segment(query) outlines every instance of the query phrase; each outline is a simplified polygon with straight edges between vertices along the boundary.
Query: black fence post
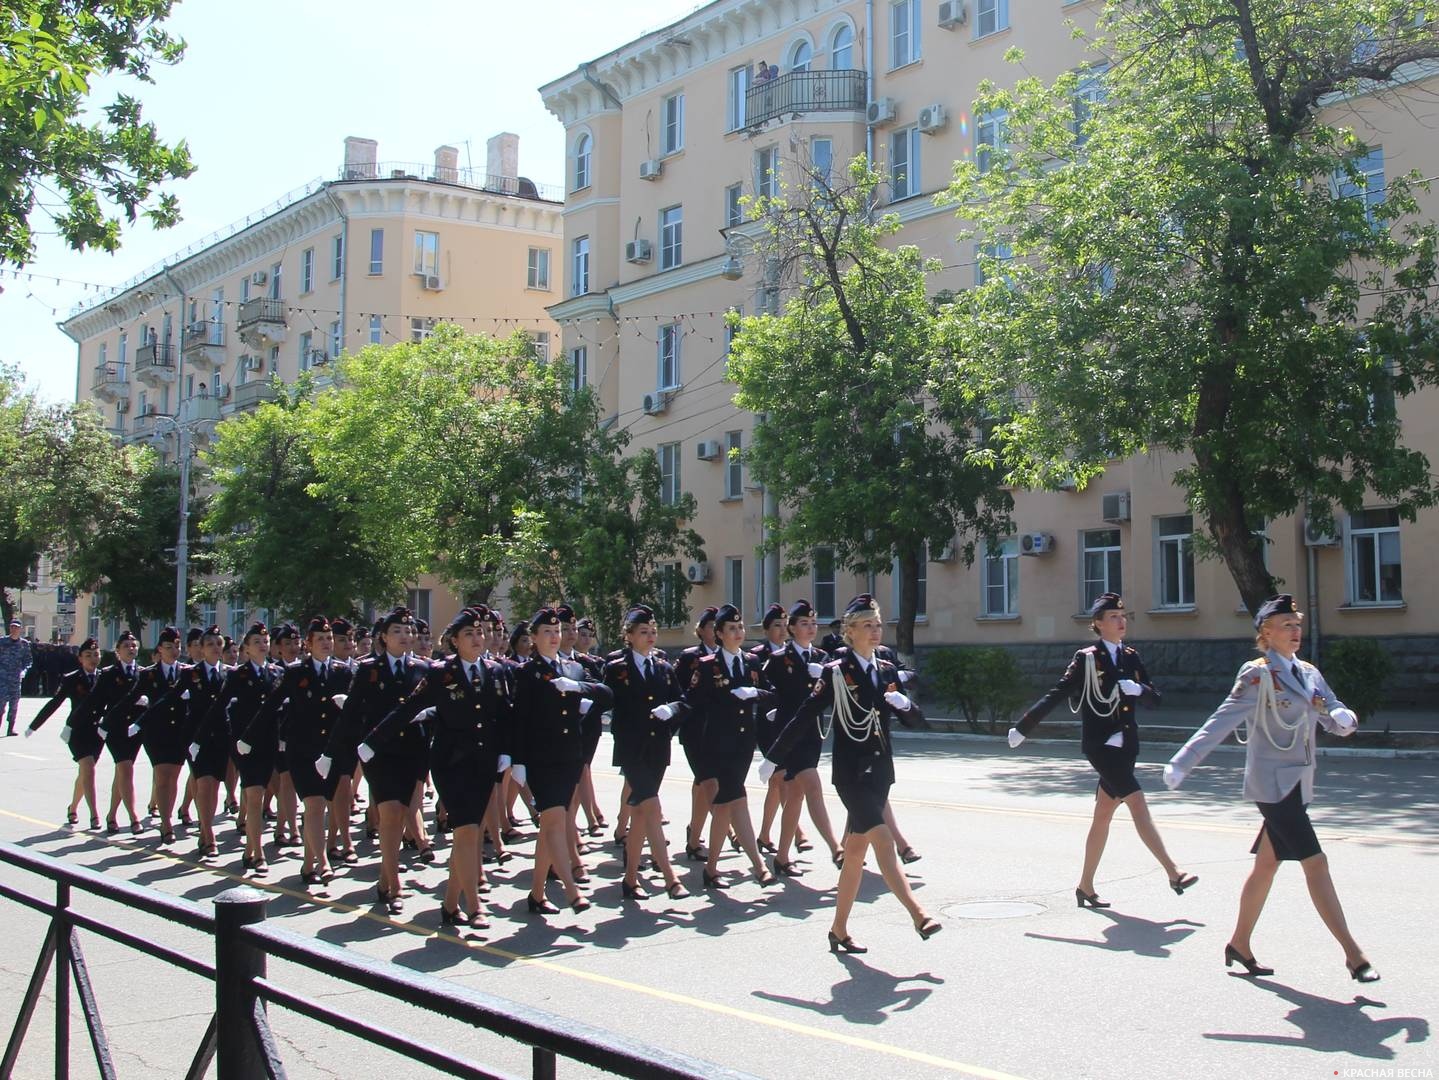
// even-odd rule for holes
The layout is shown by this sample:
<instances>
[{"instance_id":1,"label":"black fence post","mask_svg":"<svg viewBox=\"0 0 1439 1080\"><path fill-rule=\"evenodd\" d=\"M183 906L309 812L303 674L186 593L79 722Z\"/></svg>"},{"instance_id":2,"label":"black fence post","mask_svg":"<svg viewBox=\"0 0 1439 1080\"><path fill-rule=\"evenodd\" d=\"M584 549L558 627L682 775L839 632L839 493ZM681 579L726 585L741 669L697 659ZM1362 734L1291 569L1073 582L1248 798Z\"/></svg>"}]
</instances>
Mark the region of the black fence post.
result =
<instances>
[{"instance_id":1,"label":"black fence post","mask_svg":"<svg viewBox=\"0 0 1439 1080\"><path fill-rule=\"evenodd\" d=\"M266 917L267 895L255 889L241 886L226 891L215 897L216 1080L250 1080L267 1075L264 1060L250 1020L257 998L252 979L266 975L266 953L246 943L242 932L244 927L263 921Z\"/></svg>"},{"instance_id":2,"label":"black fence post","mask_svg":"<svg viewBox=\"0 0 1439 1080\"><path fill-rule=\"evenodd\" d=\"M69 1080L70 1050L70 1008L71 942L72 925L66 914L70 904L70 886L67 882L56 881L56 913L51 927L56 939L55 968L55 1080Z\"/></svg>"}]
</instances>

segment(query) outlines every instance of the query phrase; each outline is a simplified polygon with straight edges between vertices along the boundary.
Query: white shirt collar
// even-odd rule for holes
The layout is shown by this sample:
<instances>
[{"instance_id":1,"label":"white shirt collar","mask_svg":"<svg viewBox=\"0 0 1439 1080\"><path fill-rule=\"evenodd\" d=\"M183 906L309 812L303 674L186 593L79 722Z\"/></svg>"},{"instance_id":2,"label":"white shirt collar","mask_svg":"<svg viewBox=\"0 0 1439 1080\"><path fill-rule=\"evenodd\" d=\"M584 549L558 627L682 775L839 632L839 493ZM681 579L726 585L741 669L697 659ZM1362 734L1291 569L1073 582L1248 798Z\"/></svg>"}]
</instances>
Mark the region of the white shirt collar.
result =
<instances>
[{"instance_id":1,"label":"white shirt collar","mask_svg":"<svg viewBox=\"0 0 1439 1080\"><path fill-rule=\"evenodd\" d=\"M652 657L647 657L632 649L631 653L637 668L643 671L647 659L652 659Z\"/></svg>"},{"instance_id":2,"label":"white shirt collar","mask_svg":"<svg viewBox=\"0 0 1439 1080\"><path fill-rule=\"evenodd\" d=\"M731 653L721 647L716 652L723 657L727 670L732 670L734 665L734 661L741 658L739 653Z\"/></svg>"}]
</instances>

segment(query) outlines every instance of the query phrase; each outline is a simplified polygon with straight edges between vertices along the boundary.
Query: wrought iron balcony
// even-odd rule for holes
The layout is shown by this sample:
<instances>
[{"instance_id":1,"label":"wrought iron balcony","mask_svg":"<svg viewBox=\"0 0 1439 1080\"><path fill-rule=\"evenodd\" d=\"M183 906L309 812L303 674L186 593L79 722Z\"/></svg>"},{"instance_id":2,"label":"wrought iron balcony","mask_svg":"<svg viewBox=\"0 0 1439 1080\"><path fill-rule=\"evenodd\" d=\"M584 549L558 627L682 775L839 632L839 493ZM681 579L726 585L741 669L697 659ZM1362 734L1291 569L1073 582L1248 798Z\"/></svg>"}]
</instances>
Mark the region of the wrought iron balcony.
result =
<instances>
[{"instance_id":1,"label":"wrought iron balcony","mask_svg":"<svg viewBox=\"0 0 1439 1080\"><path fill-rule=\"evenodd\" d=\"M286 335L285 303L282 299L263 297L242 302L239 309L237 329L242 339L251 344L272 346L282 343Z\"/></svg>"},{"instance_id":2,"label":"wrought iron balcony","mask_svg":"<svg viewBox=\"0 0 1439 1080\"><path fill-rule=\"evenodd\" d=\"M187 366L203 373L211 373L223 367L225 360L226 325L218 320L198 320L187 324L185 331L183 349Z\"/></svg>"},{"instance_id":3,"label":"wrought iron balcony","mask_svg":"<svg viewBox=\"0 0 1439 1080\"><path fill-rule=\"evenodd\" d=\"M154 386L174 381L176 374L176 360L174 347L168 343L148 342L138 347L136 354L136 376L141 382Z\"/></svg>"},{"instance_id":4,"label":"wrought iron balcony","mask_svg":"<svg viewBox=\"0 0 1439 1080\"><path fill-rule=\"evenodd\" d=\"M129 385L127 369L124 364L100 364L95 367L92 380L92 392L98 397L108 400L116 400L129 395Z\"/></svg>"},{"instance_id":5,"label":"wrought iron balcony","mask_svg":"<svg viewBox=\"0 0 1439 1080\"><path fill-rule=\"evenodd\" d=\"M270 380L261 380L234 386L230 395L230 400L224 405L224 412L229 413L251 410L264 403L277 401L280 389Z\"/></svg>"},{"instance_id":6,"label":"wrought iron balcony","mask_svg":"<svg viewBox=\"0 0 1439 1080\"><path fill-rule=\"evenodd\" d=\"M787 73L768 80L753 82L746 92L744 127L757 127L784 115L842 111L863 112L867 105L867 85L866 72L862 70L844 69L840 70L796 71Z\"/></svg>"}]
</instances>

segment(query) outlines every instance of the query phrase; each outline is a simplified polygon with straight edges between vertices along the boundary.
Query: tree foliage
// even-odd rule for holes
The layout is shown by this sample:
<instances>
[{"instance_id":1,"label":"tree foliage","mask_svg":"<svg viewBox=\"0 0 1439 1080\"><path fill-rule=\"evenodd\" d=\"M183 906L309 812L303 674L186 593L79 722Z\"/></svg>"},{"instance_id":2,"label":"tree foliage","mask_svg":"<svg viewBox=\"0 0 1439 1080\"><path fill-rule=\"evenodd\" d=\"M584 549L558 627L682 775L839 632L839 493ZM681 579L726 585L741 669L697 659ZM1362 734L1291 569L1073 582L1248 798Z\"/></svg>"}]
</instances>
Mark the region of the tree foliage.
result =
<instances>
[{"instance_id":1,"label":"tree foliage","mask_svg":"<svg viewBox=\"0 0 1439 1080\"><path fill-rule=\"evenodd\" d=\"M117 74L150 83L152 66L178 63L185 46L162 29L174 0L117 0L82 4L69 0L8 0L0 8L0 260L24 266L35 252L31 217L38 208L52 219L59 234L76 250L93 247L112 252L120 246L122 225L143 216L159 228L179 221L178 203L161 185L194 171L185 143L165 144L153 124L143 121L139 100L122 92L93 121L85 116L94 79Z\"/></svg>"},{"instance_id":2,"label":"tree foliage","mask_svg":"<svg viewBox=\"0 0 1439 1080\"><path fill-rule=\"evenodd\" d=\"M1373 102L1407 78L1417 62L1439 57L1438 5L1407 0L1331 0L1319 5L1284 0L1113 0L1104 10L1090 68L1048 83L1025 77L1011 89L983 86L974 115L996 121L997 137L957 169L952 194L974 229L986 282L958 298L942 329L950 351L987 373L987 382L943 380L934 387L948 409L965 416L980 398L1002 421L995 430L1011 480L1026 486L1053 486L1064 475L1090 480L1113 458L1167 449L1190 457L1175 477L1251 610L1273 590L1260 534L1268 521L1305 508L1320 527L1330 525L1335 506L1354 511L1377 496L1408 517L1437 500L1426 458L1403 444L1393 402L1435 382L1436 372L1435 292L1439 229L1417 215L1420 178L1387 175L1384 187L1362 167L1369 148L1345 124L1352 115L1333 102L1362 91Z\"/></svg>"},{"instance_id":3,"label":"tree foliage","mask_svg":"<svg viewBox=\"0 0 1439 1080\"><path fill-rule=\"evenodd\" d=\"M744 456L757 479L778 496L782 514L769 522L768 547L784 549L786 576L807 574L815 547L833 547L838 563L856 571L888 572L897 561L900 583L898 642L901 652L912 653L919 570L926 543L935 551L959 538L966 561L972 559L977 541L1003 531L1011 499L1000 489L992 458L972 438L979 416L940 415L930 388L942 370L950 379L963 380L964 370L936 350L937 307L930 295L930 276L939 269L913 246L887 246L899 229L897 216L874 217L878 175L857 160L839 185L813 177L784 201L762 201L757 210L770 224L763 250L794 287L781 313L742 317L731 348L728 377L737 384L736 403L757 414L753 443Z\"/></svg>"}]
</instances>

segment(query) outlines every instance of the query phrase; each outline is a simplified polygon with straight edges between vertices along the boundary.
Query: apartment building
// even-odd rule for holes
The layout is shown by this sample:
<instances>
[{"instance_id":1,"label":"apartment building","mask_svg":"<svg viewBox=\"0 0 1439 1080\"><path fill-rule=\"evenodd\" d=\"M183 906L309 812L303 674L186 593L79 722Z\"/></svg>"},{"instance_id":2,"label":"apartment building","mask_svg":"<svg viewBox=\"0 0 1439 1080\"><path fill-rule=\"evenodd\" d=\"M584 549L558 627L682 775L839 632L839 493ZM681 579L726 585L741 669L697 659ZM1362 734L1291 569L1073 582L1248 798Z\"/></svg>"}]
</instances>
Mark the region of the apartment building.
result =
<instances>
[{"instance_id":1,"label":"apartment building","mask_svg":"<svg viewBox=\"0 0 1439 1080\"><path fill-rule=\"evenodd\" d=\"M954 211L933 204L959 161L995 139L999 117L969 114L980 81L1013 82L1018 70L1002 58L1012 46L1025 51L1024 74L1053 77L1086 61L1071 25L1092 26L1101 5L1085 0L718 0L540 87L545 104L564 124L567 155L563 243L568 295L550 308L570 362L639 445L656 448L664 468L666 494L693 493L710 562L682 569L696 585L693 604L735 602L754 620L769 601L810 597L827 619L858 589L872 588L890 615L897 604L888 575L865 581L836 570L830 551L815 551L808 579L780 582L777 560L757 554L767 502L727 451L748 446L753 419L735 407L724 375L726 310L754 312L775 301L739 200L797 180L799 166L840 169L855 154L866 152L888 177L886 199L904 224L898 241L917 245L947 267L934 288L963 289L976 281L976 251L958 241ZM1222 563L1195 558L1194 523L1171 476L1184 460L1153 455L1116 463L1084 491L1016 492L1016 532L997 553L966 567L951 547L928 553L916 639L921 648L960 643L1002 644L1015 650L1032 671L1051 670L1088 634L1084 611L1099 592L1121 589L1137 613L1131 633L1184 685L1207 692L1226 685L1251 636L1250 622ZM1270 522L1271 568L1310 613L1311 632L1384 637L1401 657L1410 691L1422 690L1439 633L1434 581L1422 572L1423 553L1435 543L1439 515L1403 524L1392 509L1379 504L1344 518L1335 536L1319 536L1295 519ZM1439 174L1434 70L1418 70L1398 99L1352 98L1335 106L1375 149L1366 162L1371 192L1382 192L1385 173ZM1439 455L1433 394L1402 402L1401 415L1410 444Z\"/></svg>"},{"instance_id":2,"label":"apartment building","mask_svg":"<svg viewBox=\"0 0 1439 1080\"><path fill-rule=\"evenodd\" d=\"M373 139L345 138L344 157L334 179L316 182L78 309L61 326L79 349L76 397L96 401L119 440L166 439L163 452L173 460L181 426L192 445L204 445L219 420L276 398L274 376L287 383L307 371L323 383L332 360L368 345L422 340L438 322L451 321L475 332L506 334L524 328L544 351L558 340L558 328L545 309L562 296L560 191L541 187L518 173L519 137L505 132L489 140L484 169L461 165L456 147L440 146L429 164L381 160ZM421 580L409 590L409 605L421 616L443 625L458 609L458 599L433 580ZM201 612L201 621L222 625L237 637L252 618L269 616L239 598ZM79 597L76 628L108 642L119 627L101 625L88 596Z\"/></svg>"},{"instance_id":3,"label":"apartment building","mask_svg":"<svg viewBox=\"0 0 1439 1080\"><path fill-rule=\"evenodd\" d=\"M31 568L25 587L15 591L15 616L21 620L23 627L22 635L36 642L67 642L75 629L75 595L59 579L57 567L48 556L41 556Z\"/></svg>"}]
</instances>

